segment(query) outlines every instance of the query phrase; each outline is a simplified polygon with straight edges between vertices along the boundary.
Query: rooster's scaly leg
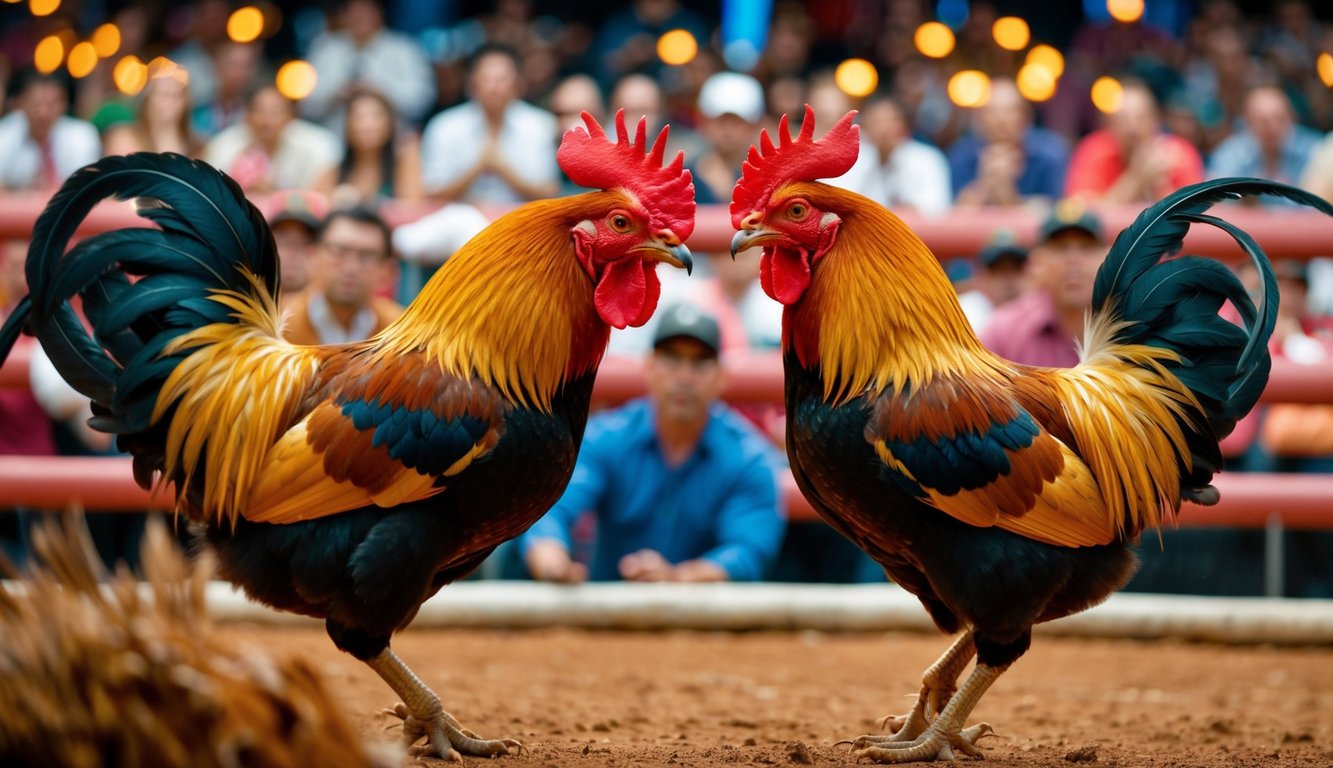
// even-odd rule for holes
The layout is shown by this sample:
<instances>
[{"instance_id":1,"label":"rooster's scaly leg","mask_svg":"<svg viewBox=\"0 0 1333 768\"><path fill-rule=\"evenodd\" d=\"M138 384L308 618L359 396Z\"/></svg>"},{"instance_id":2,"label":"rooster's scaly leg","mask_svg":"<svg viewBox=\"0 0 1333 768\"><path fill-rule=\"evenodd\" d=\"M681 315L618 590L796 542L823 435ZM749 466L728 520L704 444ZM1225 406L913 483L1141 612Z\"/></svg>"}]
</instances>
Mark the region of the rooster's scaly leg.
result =
<instances>
[{"instance_id":1,"label":"rooster's scaly leg","mask_svg":"<svg viewBox=\"0 0 1333 768\"><path fill-rule=\"evenodd\" d=\"M912 741L895 743L865 741L865 736L853 743L853 753L858 759L863 757L879 763L900 763L955 758L955 750L971 756L980 757L984 753L975 745L979 739L994 732L991 725L983 723L964 729L963 724L986 691L1005 669L979 663L963 685L924 732Z\"/></svg>"},{"instance_id":2,"label":"rooster's scaly leg","mask_svg":"<svg viewBox=\"0 0 1333 768\"><path fill-rule=\"evenodd\" d=\"M521 751L524 745L513 739L482 739L462 727L456 719L444 710L438 696L418 678L392 650L387 648L377 656L366 662L404 701L389 712L403 719L406 746L411 747L424 735L428 740L428 746L435 755L447 760L458 760L463 755L493 757Z\"/></svg>"},{"instance_id":3,"label":"rooster's scaly leg","mask_svg":"<svg viewBox=\"0 0 1333 768\"><path fill-rule=\"evenodd\" d=\"M865 735L854 741L849 740L837 743L853 744L855 748L876 743L910 742L925 731L934 717L941 711L955 692L958 677L976 653L972 632L969 630L959 637L940 658L923 673L921 690L911 711L905 715L889 715L880 720L881 729L890 728L892 733L885 735Z\"/></svg>"}]
</instances>

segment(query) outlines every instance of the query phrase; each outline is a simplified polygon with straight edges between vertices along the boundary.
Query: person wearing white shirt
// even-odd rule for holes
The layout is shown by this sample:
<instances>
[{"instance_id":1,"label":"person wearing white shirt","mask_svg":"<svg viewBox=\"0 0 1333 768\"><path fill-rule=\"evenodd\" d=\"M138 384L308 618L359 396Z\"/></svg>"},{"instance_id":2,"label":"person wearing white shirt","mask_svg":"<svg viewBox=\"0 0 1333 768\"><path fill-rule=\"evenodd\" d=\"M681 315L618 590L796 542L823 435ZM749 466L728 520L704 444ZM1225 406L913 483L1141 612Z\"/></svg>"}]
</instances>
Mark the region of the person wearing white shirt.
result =
<instances>
[{"instance_id":1,"label":"person wearing white shirt","mask_svg":"<svg viewBox=\"0 0 1333 768\"><path fill-rule=\"evenodd\" d=\"M902 107L890 97L876 97L869 102L861 113L862 142L858 159L850 171L830 183L864 195L895 211L912 210L925 216L939 216L949 209L952 199L950 170L946 156L939 149L911 137L910 126Z\"/></svg>"},{"instance_id":2,"label":"person wearing white shirt","mask_svg":"<svg viewBox=\"0 0 1333 768\"><path fill-rule=\"evenodd\" d=\"M55 75L41 75L33 69L19 75L20 83L14 111L0 119L0 189L52 191L78 169L97 160L101 154L100 138L96 129L91 123L66 116L69 100L69 92L64 80Z\"/></svg>"},{"instance_id":3,"label":"person wearing white shirt","mask_svg":"<svg viewBox=\"0 0 1333 768\"><path fill-rule=\"evenodd\" d=\"M402 119L416 126L427 113L435 100L435 74L423 48L409 37L386 28L382 6L373 0L348 0L340 5L339 30L322 33L312 43L308 58L319 75L314 90L300 103L303 116L338 132L342 131L344 102L356 87L369 87L385 95Z\"/></svg>"},{"instance_id":4,"label":"person wearing white shirt","mask_svg":"<svg viewBox=\"0 0 1333 768\"><path fill-rule=\"evenodd\" d=\"M422 137L423 184L429 196L441 201L458 201L478 205L511 205L557 194L560 173L556 162L557 121L551 113L520 100L521 84L519 61L514 51L498 46L486 46L474 56L468 77L470 100L438 114L428 122Z\"/></svg>"},{"instance_id":5,"label":"person wearing white shirt","mask_svg":"<svg viewBox=\"0 0 1333 768\"><path fill-rule=\"evenodd\" d=\"M206 144L203 160L229 174L247 193L266 193L282 189L303 189L311 187L320 177L338 164L343 150L336 134L318 125L295 118L295 105L270 85L255 91L247 101L245 120L221 132Z\"/></svg>"}]
</instances>

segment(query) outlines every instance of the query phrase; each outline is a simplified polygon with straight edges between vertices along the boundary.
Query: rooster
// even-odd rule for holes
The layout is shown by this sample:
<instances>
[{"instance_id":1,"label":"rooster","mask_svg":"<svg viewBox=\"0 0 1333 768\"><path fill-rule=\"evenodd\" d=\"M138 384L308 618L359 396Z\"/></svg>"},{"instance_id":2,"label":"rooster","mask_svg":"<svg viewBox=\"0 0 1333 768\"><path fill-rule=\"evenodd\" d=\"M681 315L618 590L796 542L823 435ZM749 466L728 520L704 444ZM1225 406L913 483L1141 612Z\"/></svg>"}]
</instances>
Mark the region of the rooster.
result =
<instances>
[{"instance_id":1,"label":"rooster","mask_svg":"<svg viewBox=\"0 0 1333 768\"><path fill-rule=\"evenodd\" d=\"M424 736L438 757L505 754L522 746L512 739L482 739L463 729L390 647L391 635L409 623L426 597L476 568L497 545L523 532L558 498L570 478L588 413L593 380L613 328L644 324L659 298L658 262L689 270L691 257L682 242L693 231L694 189L681 155L663 165L667 129L648 150L642 119L632 142L621 112L613 142L592 118L564 135L557 159L573 182L597 191L524 205L500 217L451 257L397 321L368 342L312 347L291 345L279 336L277 255L265 221L231 180L208 166L179 156L145 154L106 158L74 175L52 199L35 225L27 268L30 293L0 332L1 360L26 321L66 380L93 400L95 427L118 435L118 446L132 454L135 479L146 488L159 476L174 485L177 510L200 524L219 558L220 573L259 601L282 610L323 618L335 646L368 664L398 695L408 745ZM158 227L129 228L92 237L65 253L66 243L95 202L108 197L137 199L138 212ZM90 336L69 302L77 294L94 333Z\"/></svg>"},{"instance_id":2,"label":"rooster","mask_svg":"<svg viewBox=\"0 0 1333 768\"><path fill-rule=\"evenodd\" d=\"M272 659L263 650L220 637L209 621L203 595L211 573L211 557L200 557L191 568L163 523L150 519L141 556L148 591L125 568L108 578L81 516L70 516L63 527L53 520L38 524L31 533L37 561L10 589L0 588L0 670L0 764L82 768L137 765L165 768L331 766L362 768L403 765L402 754L391 745L367 742L329 694L328 684L309 662L301 658ZM17 576L0 559L0 575Z\"/></svg>"},{"instance_id":3,"label":"rooster","mask_svg":"<svg viewBox=\"0 0 1333 768\"><path fill-rule=\"evenodd\" d=\"M1065 370L1013 364L986 351L971 330L945 274L925 244L894 214L860 195L819 182L846 173L858 156L858 132L851 112L818 141L809 108L794 141L783 118L777 147L765 131L751 149L732 198L733 251L762 246L761 287L784 307L783 342L788 450L797 485L825 520L871 555L894 581L918 597L940 630L961 635L924 675L921 692L909 714L885 719L893 733L862 736L850 742L859 757L893 763L982 754L975 741L992 731L988 724L963 726L986 689L1028 649L1033 625L1085 610L1125 584L1137 566L1131 545L1178 513L1183 498L1206 504L1219 499L1211 480L1222 464L1217 442L1253 407L1266 383L1270 365L1266 342L1273 330L1278 296L1270 263L1250 235L1205 212L1213 203L1245 194L1274 194L1333 214L1328 202L1289 186L1247 179L1224 179L1184 188L1145 210L1115 241L1097 277L1079 365ZM1237 241L1263 275L1262 305L1258 308L1231 271L1215 261L1191 256L1172 258L1192 222L1219 226ZM1217 314L1226 300L1238 308L1244 329ZM978 664L959 688L957 680L974 655Z\"/></svg>"}]
</instances>

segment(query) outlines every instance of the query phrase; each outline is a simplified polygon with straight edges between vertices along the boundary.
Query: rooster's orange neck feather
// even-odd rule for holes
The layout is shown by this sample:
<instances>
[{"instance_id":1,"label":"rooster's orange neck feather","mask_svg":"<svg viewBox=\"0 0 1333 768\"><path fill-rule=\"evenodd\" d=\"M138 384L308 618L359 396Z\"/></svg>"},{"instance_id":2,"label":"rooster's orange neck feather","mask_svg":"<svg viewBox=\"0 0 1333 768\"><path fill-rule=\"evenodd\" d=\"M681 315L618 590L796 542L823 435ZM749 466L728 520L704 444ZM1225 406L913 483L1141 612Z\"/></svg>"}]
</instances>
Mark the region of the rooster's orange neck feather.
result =
<instances>
[{"instance_id":1,"label":"rooster's orange neck feather","mask_svg":"<svg viewBox=\"0 0 1333 768\"><path fill-rule=\"evenodd\" d=\"M814 267L811 284L803 298L784 312L784 351L795 351L804 367L821 366L827 399L840 401L868 392L878 393L889 387L900 390L909 382L925 383L934 378L975 370L976 354L988 358L969 325L947 276L930 250L898 217L865 197L820 183L799 184L794 194L806 195L817 208L835 213L842 219L836 242Z\"/></svg>"},{"instance_id":2,"label":"rooster's orange neck feather","mask_svg":"<svg viewBox=\"0 0 1333 768\"><path fill-rule=\"evenodd\" d=\"M604 354L610 331L594 310L592 295L594 286L575 255L570 231L592 199L611 193L590 194L529 204L502 217L459 250L437 272L401 317L380 335L382 353L390 357L419 349L457 377L476 376L521 404L546 410L564 382L594 371Z\"/></svg>"}]
</instances>

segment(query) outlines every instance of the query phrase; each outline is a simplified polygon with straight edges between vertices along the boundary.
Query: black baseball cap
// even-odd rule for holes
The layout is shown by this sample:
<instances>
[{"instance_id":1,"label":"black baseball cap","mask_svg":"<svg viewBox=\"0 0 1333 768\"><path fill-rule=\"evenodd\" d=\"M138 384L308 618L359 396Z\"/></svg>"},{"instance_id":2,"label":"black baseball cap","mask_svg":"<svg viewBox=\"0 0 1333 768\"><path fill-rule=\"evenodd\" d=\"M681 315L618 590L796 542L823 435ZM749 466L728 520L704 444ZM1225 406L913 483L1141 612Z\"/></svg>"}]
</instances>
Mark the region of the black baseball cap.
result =
<instances>
[{"instance_id":1,"label":"black baseball cap","mask_svg":"<svg viewBox=\"0 0 1333 768\"><path fill-rule=\"evenodd\" d=\"M710 349L714 355L720 353L721 339L720 326L715 317L697 305L686 303L681 303L670 306L661 312L653 337L654 350L667 341L676 338L688 338L698 341Z\"/></svg>"},{"instance_id":2,"label":"black baseball cap","mask_svg":"<svg viewBox=\"0 0 1333 768\"><path fill-rule=\"evenodd\" d=\"M998 229L992 236L978 256L979 263L986 267L992 266L1003 257L1010 256L1020 263L1025 262L1028 256L1028 249L1019 244L1016 236L1012 230L1006 229Z\"/></svg>"},{"instance_id":3,"label":"black baseball cap","mask_svg":"<svg viewBox=\"0 0 1333 768\"><path fill-rule=\"evenodd\" d=\"M1098 242L1104 242L1104 229L1100 218L1078 200L1064 200L1054 206L1050 214L1042 224L1038 233L1038 242L1045 242L1057 234L1065 231L1074 230L1086 233Z\"/></svg>"}]
</instances>

